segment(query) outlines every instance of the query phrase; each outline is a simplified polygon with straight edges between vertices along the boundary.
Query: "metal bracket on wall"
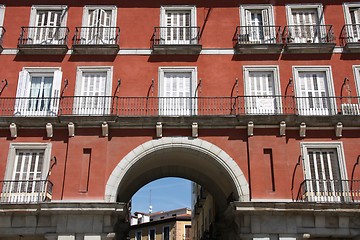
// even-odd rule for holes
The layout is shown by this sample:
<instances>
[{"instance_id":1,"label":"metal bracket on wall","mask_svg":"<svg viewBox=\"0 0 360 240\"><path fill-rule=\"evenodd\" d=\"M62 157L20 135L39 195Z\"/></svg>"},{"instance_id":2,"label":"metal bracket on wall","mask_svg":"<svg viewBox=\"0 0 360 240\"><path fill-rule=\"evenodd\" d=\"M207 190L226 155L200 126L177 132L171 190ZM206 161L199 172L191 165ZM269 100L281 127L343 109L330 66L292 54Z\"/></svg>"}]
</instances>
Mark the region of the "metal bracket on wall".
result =
<instances>
[{"instance_id":1,"label":"metal bracket on wall","mask_svg":"<svg viewBox=\"0 0 360 240\"><path fill-rule=\"evenodd\" d=\"M0 92L0 96L6 86L8 85L8 83L6 79L3 79L1 82Z\"/></svg>"}]
</instances>

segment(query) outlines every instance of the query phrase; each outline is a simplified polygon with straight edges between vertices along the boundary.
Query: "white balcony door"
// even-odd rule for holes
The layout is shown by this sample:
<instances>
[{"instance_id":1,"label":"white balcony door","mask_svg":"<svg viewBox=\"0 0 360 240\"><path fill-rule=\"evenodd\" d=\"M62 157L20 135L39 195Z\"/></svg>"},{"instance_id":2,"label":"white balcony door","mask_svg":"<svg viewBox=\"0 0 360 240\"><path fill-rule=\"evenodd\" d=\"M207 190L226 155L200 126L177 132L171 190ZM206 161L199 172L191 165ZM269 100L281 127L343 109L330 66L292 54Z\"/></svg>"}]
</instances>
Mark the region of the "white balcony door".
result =
<instances>
[{"instance_id":1,"label":"white balcony door","mask_svg":"<svg viewBox=\"0 0 360 240\"><path fill-rule=\"evenodd\" d=\"M292 25L289 30L290 32L291 38L294 39L295 43L315 43L319 42L320 32L317 10L315 9L307 9L305 10L292 10Z\"/></svg>"},{"instance_id":2,"label":"white balcony door","mask_svg":"<svg viewBox=\"0 0 360 240\"><path fill-rule=\"evenodd\" d=\"M269 43L270 38L271 40L271 35L274 35L269 27L269 17L268 10L257 10L255 11L245 10L246 26L248 27L246 28L247 34L249 39L247 40L253 43Z\"/></svg>"},{"instance_id":3,"label":"white balcony door","mask_svg":"<svg viewBox=\"0 0 360 240\"><path fill-rule=\"evenodd\" d=\"M249 74L249 78L247 82L247 107L247 112L251 114L271 114L275 113L277 106L276 100L274 96L275 94L274 83L274 79L273 72L261 71L260 72L250 71Z\"/></svg>"},{"instance_id":4,"label":"white balcony door","mask_svg":"<svg viewBox=\"0 0 360 240\"><path fill-rule=\"evenodd\" d=\"M348 40L351 42L359 42L360 40L360 8L356 8L354 9L350 9L350 13L351 23L353 25L346 30L350 31L349 36L352 38Z\"/></svg>"},{"instance_id":5,"label":"white balcony door","mask_svg":"<svg viewBox=\"0 0 360 240\"><path fill-rule=\"evenodd\" d=\"M62 11L37 11L37 13L35 21L35 29L30 29L29 36L31 38L33 38L33 43L36 44L58 44L59 38L59 28L55 27L60 27L61 23L61 19Z\"/></svg>"},{"instance_id":6,"label":"white balcony door","mask_svg":"<svg viewBox=\"0 0 360 240\"><path fill-rule=\"evenodd\" d=\"M162 89L160 101L160 115L176 116L187 115L195 114L195 101L191 98L192 94L191 92L192 86L191 73L178 73L180 72L169 73L165 72L162 81Z\"/></svg>"},{"instance_id":7,"label":"white balcony door","mask_svg":"<svg viewBox=\"0 0 360 240\"><path fill-rule=\"evenodd\" d=\"M3 187L2 194L2 199L5 199L6 202L35 202L40 200L44 198L46 193L46 183L37 180L43 180L44 172L43 168L44 164L44 151L28 150L17 150L16 153L12 176L11 177L11 182L6 183Z\"/></svg>"},{"instance_id":8,"label":"white balcony door","mask_svg":"<svg viewBox=\"0 0 360 240\"><path fill-rule=\"evenodd\" d=\"M80 96L77 96L75 100L76 112L81 115L100 115L108 113L109 111L110 100L109 97L105 97L106 93L106 89L107 73L105 72L83 72L82 75Z\"/></svg>"},{"instance_id":9,"label":"white balcony door","mask_svg":"<svg viewBox=\"0 0 360 240\"><path fill-rule=\"evenodd\" d=\"M18 82L16 98L14 109L14 115L29 116L56 116L58 112L62 73L59 69L51 73L30 73L26 70L19 72L19 77Z\"/></svg>"},{"instance_id":10,"label":"white balcony door","mask_svg":"<svg viewBox=\"0 0 360 240\"><path fill-rule=\"evenodd\" d=\"M112 15L112 10L96 9L94 10L89 10L88 22L87 26L89 27L88 29L84 28L85 32L86 44L113 44L115 43L110 40L114 39L115 33L115 31L110 29L111 25Z\"/></svg>"},{"instance_id":11,"label":"white balcony door","mask_svg":"<svg viewBox=\"0 0 360 240\"><path fill-rule=\"evenodd\" d=\"M302 115L328 115L334 111L333 101L329 100L329 96L327 82L325 72L299 72L300 96L297 101L298 103L299 113Z\"/></svg>"},{"instance_id":12,"label":"white balcony door","mask_svg":"<svg viewBox=\"0 0 360 240\"><path fill-rule=\"evenodd\" d=\"M342 186L340 174L339 165L337 157L337 153L335 149L308 149L308 156L305 163L306 168L305 173L306 179L310 180L312 181L308 181L306 186L307 190L308 197L310 201L340 201L342 193Z\"/></svg>"},{"instance_id":13,"label":"white balcony door","mask_svg":"<svg viewBox=\"0 0 360 240\"><path fill-rule=\"evenodd\" d=\"M190 44L191 37L192 33L192 31L196 31L190 29L191 24L190 19L191 19L190 12L191 11L166 11L166 20L165 29L163 29L162 39L166 38L165 44Z\"/></svg>"}]
</instances>

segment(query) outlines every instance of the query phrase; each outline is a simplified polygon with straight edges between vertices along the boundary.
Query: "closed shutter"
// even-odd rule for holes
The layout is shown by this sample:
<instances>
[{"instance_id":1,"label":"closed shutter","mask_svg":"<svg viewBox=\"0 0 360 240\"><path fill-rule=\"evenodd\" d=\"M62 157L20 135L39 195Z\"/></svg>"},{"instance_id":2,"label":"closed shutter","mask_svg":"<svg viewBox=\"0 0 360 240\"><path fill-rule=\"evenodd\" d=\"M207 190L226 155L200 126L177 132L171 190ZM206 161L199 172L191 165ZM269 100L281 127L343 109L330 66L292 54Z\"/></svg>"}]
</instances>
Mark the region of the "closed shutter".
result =
<instances>
[{"instance_id":1,"label":"closed shutter","mask_svg":"<svg viewBox=\"0 0 360 240\"><path fill-rule=\"evenodd\" d=\"M266 9L261 11L262 18L263 32L263 36L265 43L276 43L276 39L275 42L273 39L276 34L274 31L275 30L273 26L271 29L270 24L270 22L268 10Z\"/></svg>"},{"instance_id":2,"label":"closed shutter","mask_svg":"<svg viewBox=\"0 0 360 240\"><path fill-rule=\"evenodd\" d=\"M320 35L319 34L320 30L319 26L317 13L316 9L311 9L309 10L293 10L292 13L292 18L294 26L292 27L294 28L295 42L299 43L318 42L319 40Z\"/></svg>"},{"instance_id":3,"label":"closed shutter","mask_svg":"<svg viewBox=\"0 0 360 240\"><path fill-rule=\"evenodd\" d=\"M329 114L330 108L330 103L326 78L325 72L299 72L300 94L299 104L300 108L300 113L306 115L324 115Z\"/></svg>"},{"instance_id":4,"label":"closed shutter","mask_svg":"<svg viewBox=\"0 0 360 240\"><path fill-rule=\"evenodd\" d=\"M193 108L191 103L193 102L191 98L191 73L165 73L164 76L163 83L162 101L161 111L163 115L187 115L191 114Z\"/></svg>"},{"instance_id":5,"label":"closed shutter","mask_svg":"<svg viewBox=\"0 0 360 240\"><path fill-rule=\"evenodd\" d=\"M55 27L60 27L61 23L61 11L38 11L36 17L36 22L35 24L36 28L31 32L29 32L30 38L34 38L34 44L58 44L59 36L59 31L60 30Z\"/></svg>"},{"instance_id":6,"label":"closed shutter","mask_svg":"<svg viewBox=\"0 0 360 240\"><path fill-rule=\"evenodd\" d=\"M245 10L245 16L246 30L242 33L241 40L245 42L251 41L253 29L252 26L252 20L251 11L247 10Z\"/></svg>"},{"instance_id":7,"label":"closed shutter","mask_svg":"<svg viewBox=\"0 0 360 240\"><path fill-rule=\"evenodd\" d=\"M275 100L274 81L273 72L249 72L249 80L248 82L249 88L248 90L250 94L248 102L248 112L258 114L267 114L274 113L277 105Z\"/></svg>"},{"instance_id":8,"label":"closed shutter","mask_svg":"<svg viewBox=\"0 0 360 240\"><path fill-rule=\"evenodd\" d=\"M24 115L27 108L28 99L30 92L30 75L28 71L24 70L19 73L18 83L17 88L16 99L14 109L14 115Z\"/></svg>"},{"instance_id":9,"label":"closed shutter","mask_svg":"<svg viewBox=\"0 0 360 240\"><path fill-rule=\"evenodd\" d=\"M169 44L189 44L190 42L191 34L192 36L190 29L191 24L190 19L190 11L166 11L166 43Z\"/></svg>"},{"instance_id":10,"label":"closed shutter","mask_svg":"<svg viewBox=\"0 0 360 240\"><path fill-rule=\"evenodd\" d=\"M310 197L314 200L339 200L342 194L342 188L339 165L336 150L330 149L312 149L308 151L308 162L306 162L307 171L305 173L306 179L310 180L307 185L308 192Z\"/></svg>"},{"instance_id":11,"label":"closed shutter","mask_svg":"<svg viewBox=\"0 0 360 240\"><path fill-rule=\"evenodd\" d=\"M349 34L350 39L349 40L353 42L358 42L360 38L360 8L355 8L357 9L350 9L350 15L352 27L348 29L350 31Z\"/></svg>"}]
</instances>

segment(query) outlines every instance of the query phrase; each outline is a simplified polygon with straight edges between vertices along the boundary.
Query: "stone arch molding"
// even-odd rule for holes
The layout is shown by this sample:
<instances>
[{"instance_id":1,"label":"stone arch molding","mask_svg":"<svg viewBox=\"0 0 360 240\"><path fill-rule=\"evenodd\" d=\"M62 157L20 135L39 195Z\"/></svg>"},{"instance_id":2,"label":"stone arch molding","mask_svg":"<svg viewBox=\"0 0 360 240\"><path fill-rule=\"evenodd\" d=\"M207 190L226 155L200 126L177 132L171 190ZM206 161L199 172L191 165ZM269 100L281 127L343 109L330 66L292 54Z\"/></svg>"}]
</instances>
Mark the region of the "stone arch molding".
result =
<instances>
[{"instance_id":1,"label":"stone arch molding","mask_svg":"<svg viewBox=\"0 0 360 240\"><path fill-rule=\"evenodd\" d=\"M116 202L118 192L118 188L127 171L135 164L147 155L160 150L169 149L177 147L198 151L210 157L225 169L231 179L234 186L234 194L238 196L239 201L249 201L249 185L242 171L234 160L224 151L215 145L207 141L195 138L183 137L164 137L159 139L151 140L135 148L120 161L111 174L107 182L105 190L105 202Z\"/></svg>"}]
</instances>

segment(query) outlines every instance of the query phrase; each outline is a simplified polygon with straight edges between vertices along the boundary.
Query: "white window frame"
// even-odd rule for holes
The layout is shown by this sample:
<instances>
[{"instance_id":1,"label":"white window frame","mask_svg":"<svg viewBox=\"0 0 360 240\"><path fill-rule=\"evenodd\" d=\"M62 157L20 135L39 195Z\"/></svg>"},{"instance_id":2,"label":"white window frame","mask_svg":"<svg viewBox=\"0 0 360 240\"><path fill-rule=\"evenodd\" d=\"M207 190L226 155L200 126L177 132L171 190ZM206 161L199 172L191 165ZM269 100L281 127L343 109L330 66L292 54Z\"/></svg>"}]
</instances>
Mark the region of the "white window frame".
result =
<instances>
[{"instance_id":1,"label":"white window frame","mask_svg":"<svg viewBox=\"0 0 360 240\"><path fill-rule=\"evenodd\" d=\"M184 225L183 229L184 227L183 232L184 232L183 237L184 235L183 239L185 240L186 238L186 226L190 226L191 229L192 227L192 225L190 224L184 224ZM190 232L190 238L191 236L191 230Z\"/></svg>"},{"instance_id":2,"label":"white window frame","mask_svg":"<svg viewBox=\"0 0 360 240\"><path fill-rule=\"evenodd\" d=\"M50 105L51 105L53 109L48 109L49 113L50 114L52 110L57 111L51 114L52 115L56 115L59 107L59 101L55 99L60 97L60 93L62 80L62 76L61 67L23 67L22 72L29 74L30 78L29 81L31 80L31 76L46 76L53 75L52 91L56 91L57 92L52 92L50 101L51 101ZM14 114L26 115L29 114L33 115L33 114L37 115L36 112L38 112L40 116L41 112L36 111L31 113L24 109L22 109L26 106L29 96L24 96L24 92L20 93L18 88L17 90L16 97L19 98L24 98L22 99L17 99L15 105ZM55 75L56 70L60 74L56 76ZM27 87L29 88L30 82L27 82ZM19 80L20 82L20 72L19 74ZM56 79L57 76L60 79ZM19 87L19 81L17 87Z\"/></svg>"},{"instance_id":3,"label":"white window frame","mask_svg":"<svg viewBox=\"0 0 360 240\"><path fill-rule=\"evenodd\" d=\"M142 230L139 230L135 232L135 240L142 240L142 234ZM138 233L140 233L141 235L141 239L138 239L137 235L138 237Z\"/></svg>"},{"instance_id":4,"label":"white window frame","mask_svg":"<svg viewBox=\"0 0 360 240\"><path fill-rule=\"evenodd\" d=\"M5 5L0 5L0 26L3 26L4 19L5 13Z\"/></svg>"},{"instance_id":5,"label":"white window frame","mask_svg":"<svg viewBox=\"0 0 360 240\"><path fill-rule=\"evenodd\" d=\"M325 72L327 86L328 96L330 98L329 101L333 107L335 109L330 109L333 110L337 110L336 101L330 97L334 97L335 95L334 85L331 66L294 66L292 67L293 75L295 92L295 96L300 97L301 97L301 95L299 72ZM331 114L335 114L335 112L330 112Z\"/></svg>"},{"instance_id":6,"label":"white window frame","mask_svg":"<svg viewBox=\"0 0 360 240\"><path fill-rule=\"evenodd\" d=\"M60 27L65 27L67 22L68 6L64 5L33 5L31 8L29 26L35 26L36 21L37 11L53 11L55 10L62 11L62 20L60 24Z\"/></svg>"},{"instance_id":7,"label":"white window frame","mask_svg":"<svg viewBox=\"0 0 360 240\"><path fill-rule=\"evenodd\" d=\"M269 23L270 26L274 26L275 25L274 16L273 6L270 4L243 4L245 5L240 5L239 9L240 17L240 24L241 26L245 26L247 25L246 18L245 20L246 16L245 11L247 10L251 11L252 10L266 10L268 11Z\"/></svg>"},{"instance_id":8,"label":"white window frame","mask_svg":"<svg viewBox=\"0 0 360 240\"><path fill-rule=\"evenodd\" d=\"M163 97L164 95L164 89L163 84L165 76L165 73L190 73L191 75L191 81L190 98L194 98L195 96L195 92L194 92L197 86L198 81L197 78L197 67L159 67L159 72L158 77L159 75L158 84L158 90L159 97ZM195 115L197 114L197 103L195 102L196 103L192 103L194 109L190 109L192 110L192 114ZM164 110L160 107L160 101L159 104L159 111L160 115L165 115L167 114L162 114L160 113ZM197 93L196 92L196 97L198 97ZM184 114L185 116L188 114Z\"/></svg>"},{"instance_id":9,"label":"white window frame","mask_svg":"<svg viewBox=\"0 0 360 240\"><path fill-rule=\"evenodd\" d=\"M16 156L16 151L19 150L44 150L44 159L42 173L42 180L45 180L47 176L49 168L50 162L52 143L10 143L5 174L5 180L13 180L12 178L14 169L14 165Z\"/></svg>"},{"instance_id":10,"label":"white window frame","mask_svg":"<svg viewBox=\"0 0 360 240\"><path fill-rule=\"evenodd\" d=\"M164 225L163 227L162 236L162 240L166 239L164 238L165 234L164 230L167 226L169 229L169 240L171 239L171 229L170 225Z\"/></svg>"},{"instance_id":11,"label":"white window frame","mask_svg":"<svg viewBox=\"0 0 360 240\"><path fill-rule=\"evenodd\" d=\"M321 3L317 3L311 4L301 3L303 4L286 4L285 6L286 10L286 14L287 20L288 25L293 25L292 12L293 9L305 9L303 10L312 9L316 9L317 11L318 17L321 19L318 19L320 25L325 25L325 19L324 15L323 6Z\"/></svg>"},{"instance_id":12,"label":"white window frame","mask_svg":"<svg viewBox=\"0 0 360 240\"><path fill-rule=\"evenodd\" d=\"M148 239L150 239L150 231L153 230L154 230L154 239L156 240L156 228L150 228L148 231Z\"/></svg>"},{"instance_id":13,"label":"white window frame","mask_svg":"<svg viewBox=\"0 0 360 240\"><path fill-rule=\"evenodd\" d=\"M307 173L310 172L310 166L308 165L309 161L308 152L309 149L335 149L337 154L337 160L338 160L340 176L341 180L347 180L348 178L344 151L342 142L300 142L301 154L303 160L302 165L303 163L304 180L308 179L307 177ZM346 183L343 187L344 191L348 191ZM317 198L318 197L313 198L316 200Z\"/></svg>"},{"instance_id":14,"label":"white window frame","mask_svg":"<svg viewBox=\"0 0 360 240\"><path fill-rule=\"evenodd\" d=\"M114 5L85 5L83 8L82 26L84 27L88 26L89 11L99 9L107 10L108 11L112 11L111 20L111 25L109 26L113 27L116 26L117 16L117 7Z\"/></svg>"},{"instance_id":15,"label":"white window frame","mask_svg":"<svg viewBox=\"0 0 360 240\"><path fill-rule=\"evenodd\" d=\"M106 72L106 92L105 96L111 96L112 91L113 73L113 66L78 66L77 69L76 77L75 92L75 96L80 96L81 94L82 76L84 72Z\"/></svg>"},{"instance_id":16,"label":"white window frame","mask_svg":"<svg viewBox=\"0 0 360 240\"><path fill-rule=\"evenodd\" d=\"M360 65L353 65L352 68L353 66L353 71L355 79L355 83L357 92L357 96L360 96Z\"/></svg>"},{"instance_id":17,"label":"white window frame","mask_svg":"<svg viewBox=\"0 0 360 240\"><path fill-rule=\"evenodd\" d=\"M351 21L350 9L353 8L360 8L360 2L353 2L355 3L345 2L347 3L343 3L343 7L344 15L345 24L349 24L353 23Z\"/></svg>"},{"instance_id":18,"label":"white window frame","mask_svg":"<svg viewBox=\"0 0 360 240\"><path fill-rule=\"evenodd\" d=\"M251 94L249 88L250 85L248 84L249 78L249 73L252 72L271 72L273 73L274 83L274 94L277 96L281 96L280 78L279 75L279 66L275 65L244 65L243 67L244 91L245 96L251 96ZM274 107L274 114L278 114L282 112L282 99L275 99L276 102L278 106L276 110ZM247 101L251 101L251 99L247 99ZM278 110L280 111L275 111Z\"/></svg>"},{"instance_id":19,"label":"white window frame","mask_svg":"<svg viewBox=\"0 0 360 240\"><path fill-rule=\"evenodd\" d=\"M166 25L166 11L190 11L190 21L191 27L195 27L197 26L196 11L196 6L192 5L171 5L167 6L160 6L160 27L165 27Z\"/></svg>"}]
</instances>

